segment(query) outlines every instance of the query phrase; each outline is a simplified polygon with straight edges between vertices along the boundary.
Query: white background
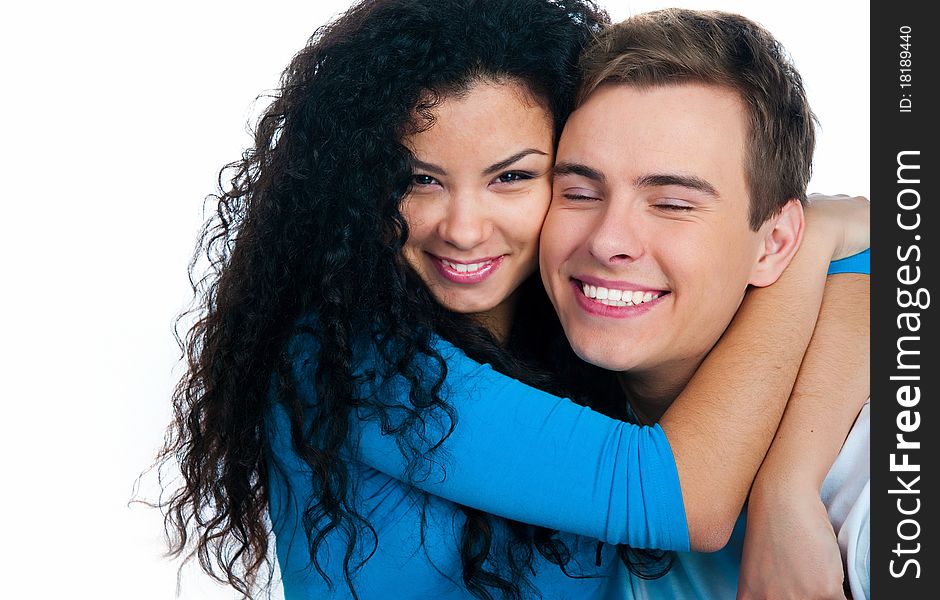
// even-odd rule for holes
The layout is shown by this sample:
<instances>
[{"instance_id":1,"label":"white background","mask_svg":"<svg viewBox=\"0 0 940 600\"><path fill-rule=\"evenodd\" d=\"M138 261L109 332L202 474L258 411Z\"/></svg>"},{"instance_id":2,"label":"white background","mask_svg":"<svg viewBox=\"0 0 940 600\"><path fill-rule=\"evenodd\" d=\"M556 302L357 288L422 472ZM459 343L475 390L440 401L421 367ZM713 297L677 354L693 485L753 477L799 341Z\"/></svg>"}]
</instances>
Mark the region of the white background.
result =
<instances>
[{"instance_id":1,"label":"white background","mask_svg":"<svg viewBox=\"0 0 940 600\"><path fill-rule=\"evenodd\" d=\"M24 3L5 9L0 28L0 186L0 262L3 286L0 334L2 497L4 570L0 596L7 598L55 597L169 599L176 593L176 565L162 558L161 520L154 510L128 504L136 477L152 461L170 417L168 399L180 369L172 328L175 316L190 300L186 269L203 216L203 198L215 190L217 171L251 142L245 126L265 105L254 97L275 87L281 70L319 24L346 8L348 2L303 0L132 3L100 1ZM766 25L789 50L803 76L821 126L812 191L869 195L869 2L713 2L681 2L681 6L738 11ZM234 594L188 569L182 579L180 598L232 598ZM603 1L614 20L671 3Z\"/></svg>"}]
</instances>

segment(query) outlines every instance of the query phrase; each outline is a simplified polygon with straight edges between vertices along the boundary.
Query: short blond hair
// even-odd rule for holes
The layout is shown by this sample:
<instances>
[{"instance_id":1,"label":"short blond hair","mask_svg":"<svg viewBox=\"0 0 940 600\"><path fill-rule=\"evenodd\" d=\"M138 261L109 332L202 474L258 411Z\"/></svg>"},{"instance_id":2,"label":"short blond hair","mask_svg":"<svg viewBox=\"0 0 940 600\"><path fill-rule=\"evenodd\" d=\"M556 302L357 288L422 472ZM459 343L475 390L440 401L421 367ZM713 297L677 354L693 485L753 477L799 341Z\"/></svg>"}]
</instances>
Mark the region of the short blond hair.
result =
<instances>
[{"instance_id":1,"label":"short blond hair","mask_svg":"<svg viewBox=\"0 0 940 600\"><path fill-rule=\"evenodd\" d=\"M577 101L578 106L600 85L611 83L641 87L662 86L693 82L723 86L736 90L747 108L750 134L746 149L745 166L750 195L750 226L755 230L793 198L805 201L815 143L815 118L809 106L801 78L783 47L765 28L741 15L715 11L697 11L682 9L666 9L636 15L603 31L581 56L582 82Z\"/></svg>"}]
</instances>

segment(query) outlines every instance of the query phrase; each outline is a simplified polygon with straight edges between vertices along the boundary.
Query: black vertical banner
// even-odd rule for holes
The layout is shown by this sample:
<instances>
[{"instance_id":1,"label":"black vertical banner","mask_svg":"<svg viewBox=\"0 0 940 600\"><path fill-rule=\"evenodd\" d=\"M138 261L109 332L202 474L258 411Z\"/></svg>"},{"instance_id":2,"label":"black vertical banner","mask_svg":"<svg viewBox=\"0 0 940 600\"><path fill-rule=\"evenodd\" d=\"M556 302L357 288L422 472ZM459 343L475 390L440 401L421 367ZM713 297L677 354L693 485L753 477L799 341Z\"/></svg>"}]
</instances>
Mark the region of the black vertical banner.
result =
<instances>
[{"instance_id":1,"label":"black vertical banner","mask_svg":"<svg viewBox=\"0 0 940 600\"><path fill-rule=\"evenodd\" d=\"M872 142L871 165L872 199L872 413L871 562L872 596L879 600L940 598L940 535L937 524L940 514L938 455L940 451L940 413L936 408L940 375L938 317L932 305L940 264L936 241L940 236L940 217L934 205L940 202L936 180L940 179L940 132L935 115L940 108L937 91L938 37L925 3L877 1L873 3L871 25Z\"/></svg>"}]
</instances>

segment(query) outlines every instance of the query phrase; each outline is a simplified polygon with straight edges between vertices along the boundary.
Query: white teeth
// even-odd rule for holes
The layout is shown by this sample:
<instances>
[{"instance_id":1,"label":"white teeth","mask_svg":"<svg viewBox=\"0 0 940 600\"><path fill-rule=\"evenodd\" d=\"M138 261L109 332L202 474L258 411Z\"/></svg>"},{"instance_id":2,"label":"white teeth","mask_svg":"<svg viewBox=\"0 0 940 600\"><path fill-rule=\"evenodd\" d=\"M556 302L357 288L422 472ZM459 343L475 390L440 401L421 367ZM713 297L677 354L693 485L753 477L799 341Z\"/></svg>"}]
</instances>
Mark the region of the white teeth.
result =
<instances>
[{"instance_id":1,"label":"white teeth","mask_svg":"<svg viewBox=\"0 0 940 600\"><path fill-rule=\"evenodd\" d=\"M470 273L475 272L488 265L491 262L483 262L466 264L460 263L456 263L441 259L441 262L450 268L460 273Z\"/></svg>"},{"instance_id":2,"label":"white teeth","mask_svg":"<svg viewBox=\"0 0 940 600\"><path fill-rule=\"evenodd\" d=\"M659 292L635 290L625 290L611 289L603 287L590 285L586 283L582 283L582 291L585 296L589 297L609 306L633 306L648 302L661 296Z\"/></svg>"}]
</instances>

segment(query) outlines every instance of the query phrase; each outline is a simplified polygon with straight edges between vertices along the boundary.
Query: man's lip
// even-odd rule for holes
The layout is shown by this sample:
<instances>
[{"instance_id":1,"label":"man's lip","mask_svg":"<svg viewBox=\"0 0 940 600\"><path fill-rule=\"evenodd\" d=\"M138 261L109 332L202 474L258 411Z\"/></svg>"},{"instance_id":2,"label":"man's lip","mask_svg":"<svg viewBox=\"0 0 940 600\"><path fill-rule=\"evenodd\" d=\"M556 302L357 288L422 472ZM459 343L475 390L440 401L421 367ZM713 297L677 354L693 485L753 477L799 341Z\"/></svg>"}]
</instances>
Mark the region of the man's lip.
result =
<instances>
[{"instance_id":1,"label":"man's lip","mask_svg":"<svg viewBox=\"0 0 940 600\"><path fill-rule=\"evenodd\" d=\"M645 291L667 293L669 290L662 288L649 286L629 281L608 279L589 275L578 275L570 278L577 282L604 288L628 291Z\"/></svg>"},{"instance_id":2,"label":"man's lip","mask_svg":"<svg viewBox=\"0 0 940 600\"><path fill-rule=\"evenodd\" d=\"M585 296L582 289L585 283L575 278L570 278L570 285L577 304L582 310L591 315L620 319L636 317L646 314L660 303L670 292L662 292L658 298L636 305L632 304L623 306L618 306L605 304L600 301ZM591 282L596 281L620 284L624 284L629 282L618 282L592 277ZM637 286L633 291L656 291ZM587 283L599 287L608 287L603 284ZM627 291L631 291L627 288L621 288ZM614 287L609 289L622 289Z\"/></svg>"}]
</instances>

